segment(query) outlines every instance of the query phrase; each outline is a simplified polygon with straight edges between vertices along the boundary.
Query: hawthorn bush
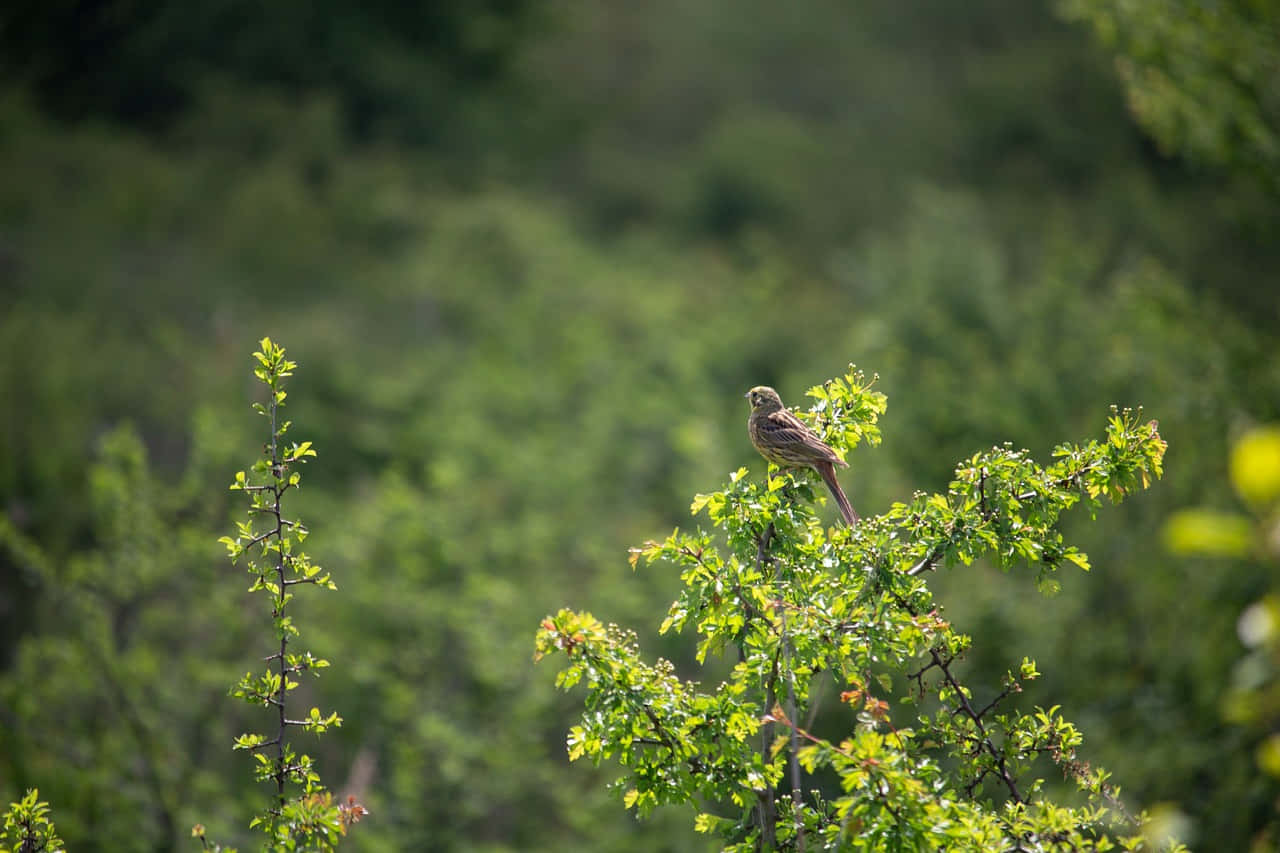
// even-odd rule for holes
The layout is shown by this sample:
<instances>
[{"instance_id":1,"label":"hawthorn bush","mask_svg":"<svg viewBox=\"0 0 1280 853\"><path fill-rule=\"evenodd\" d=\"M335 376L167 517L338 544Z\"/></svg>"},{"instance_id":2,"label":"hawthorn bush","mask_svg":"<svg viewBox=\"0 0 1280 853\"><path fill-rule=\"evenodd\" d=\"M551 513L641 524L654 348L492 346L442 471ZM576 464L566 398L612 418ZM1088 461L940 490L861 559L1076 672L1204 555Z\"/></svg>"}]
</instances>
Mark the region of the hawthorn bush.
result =
<instances>
[{"instance_id":1,"label":"hawthorn bush","mask_svg":"<svg viewBox=\"0 0 1280 853\"><path fill-rule=\"evenodd\" d=\"M1082 734L1055 706L1021 708L1017 696L1039 673L1035 661L1009 652L1010 668L999 684L967 684L961 663L976 639L950 624L927 579L938 567L965 567L980 559L1032 572L1044 593L1056 591L1059 567L1091 568L1087 556L1064 539L1058 525L1063 512L1080 504L1092 516L1106 501L1118 502L1160 477L1166 445L1155 423L1128 409L1112 411L1102 440L1057 446L1048 466L1005 444L961 461L945 494L917 493L851 528L827 528L816 513L812 472L769 469L762 480L739 468L722 490L696 496L691 509L711 523L632 550L631 563L663 561L679 567L682 586L659 631L689 631L697 637L696 660L704 666L715 656L736 660L728 678L710 691L677 675L670 661L645 662L633 632L567 609L545 619L537 633L535 658L565 655L555 683L565 690L581 683L588 690L584 715L567 735L570 759L616 760L624 771L616 783L625 805L642 815L665 803L691 805L697 830L719 837L725 850L1082 850L1181 848L1176 841L1150 838L1148 818L1127 808L1106 772L1079 757ZM878 443L886 398L852 366L847 374L808 391L815 403L803 418L840 452ZM834 737L815 726L820 695L834 682L843 708ZM1052 769L1069 781L1074 793L1045 784Z\"/></svg>"}]
</instances>

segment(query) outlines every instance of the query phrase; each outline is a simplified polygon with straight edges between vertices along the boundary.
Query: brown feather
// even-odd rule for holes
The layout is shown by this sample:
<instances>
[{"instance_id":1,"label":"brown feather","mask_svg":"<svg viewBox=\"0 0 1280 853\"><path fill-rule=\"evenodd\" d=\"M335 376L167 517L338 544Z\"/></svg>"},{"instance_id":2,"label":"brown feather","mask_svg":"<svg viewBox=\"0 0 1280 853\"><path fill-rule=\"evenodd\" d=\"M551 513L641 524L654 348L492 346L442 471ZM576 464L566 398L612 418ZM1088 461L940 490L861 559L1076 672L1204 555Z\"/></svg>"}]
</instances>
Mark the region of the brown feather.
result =
<instances>
[{"instance_id":1,"label":"brown feather","mask_svg":"<svg viewBox=\"0 0 1280 853\"><path fill-rule=\"evenodd\" d=\"M814 466L826 484L837 504L848 526L853 527L859 519L838 482L833 465L829 462L820 464Z\"/></svg>"},{"instance_id":2,"label":"brown feather","mask_svg":"<svg viewBox=\"0 0 1280 853\"><path fill-rule=\"evenodd\" d=\"M758 387L747 393L753 407L748 422L749 436L753 444L765 459L781 467L811 467L821 476L831 492L847 524L852 527L858 518L839 484L835 474L835 466L847 467L847 463L812 430L784 407L778 394L770 388Z\"/></svg>"}]
</instances>

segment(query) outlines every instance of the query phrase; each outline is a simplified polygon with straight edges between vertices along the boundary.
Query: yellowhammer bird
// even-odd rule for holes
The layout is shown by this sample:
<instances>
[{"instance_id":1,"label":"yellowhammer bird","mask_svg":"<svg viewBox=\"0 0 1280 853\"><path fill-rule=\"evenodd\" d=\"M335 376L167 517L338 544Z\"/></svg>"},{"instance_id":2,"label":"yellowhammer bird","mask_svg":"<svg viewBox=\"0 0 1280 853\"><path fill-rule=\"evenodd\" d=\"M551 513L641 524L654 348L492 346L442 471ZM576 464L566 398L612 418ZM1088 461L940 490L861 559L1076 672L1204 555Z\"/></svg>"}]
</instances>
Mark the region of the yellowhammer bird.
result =
<instances>
[{"instance_id":1,"label":"yellowhammer bird","mask_svg":"<svg viewBox=\"0 0 1280 853\"><path fill-rule=\"evenodd\" d=\"M820 475L832 494L847 524L851 527L857 523L858 517L841 488L835 474L835 466L848 467L835 451L821 440L817 434L785 408L777 392L772 387L756 386L745 394L752 408L748 423L749 436L754 446L765 459L781 467L811 467Z\"/></svg>"}]
</instances>

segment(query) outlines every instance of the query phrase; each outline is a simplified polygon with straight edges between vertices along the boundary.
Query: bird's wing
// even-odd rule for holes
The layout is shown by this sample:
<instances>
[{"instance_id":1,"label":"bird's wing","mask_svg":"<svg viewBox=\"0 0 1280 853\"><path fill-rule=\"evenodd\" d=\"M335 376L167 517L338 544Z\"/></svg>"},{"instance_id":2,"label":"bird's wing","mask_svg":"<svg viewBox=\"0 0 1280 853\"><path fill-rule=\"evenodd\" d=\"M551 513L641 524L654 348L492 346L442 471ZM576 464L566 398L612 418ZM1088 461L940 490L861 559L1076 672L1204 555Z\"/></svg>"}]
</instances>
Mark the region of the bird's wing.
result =
<instances>
[{"instance_id":1,"label":"bird's wing","mask_svg":"<svg viewBox=\"0 0 1280 853\"><path fill-rule=\"evenodd\" d=\"M823 458L833 458L835 454L819 437L816 433L787 410L770 413L761 426L777 446L785 446L804 447Z\"/></svg>"},{"instance_id":2,"label":"bird's wing","mask_svg":"<svg viewBox=\"0 0 1280 853\"><path fill-rule=\"evenodd\" d=\"M760 424L762 431L767 434L769 442L782 453L791 455L794 460L810 464L819 460L829 461L841 467L847 467L847 463L810 428L789 411L781 410L769 414Z\"/></svg>"}]
</instances>

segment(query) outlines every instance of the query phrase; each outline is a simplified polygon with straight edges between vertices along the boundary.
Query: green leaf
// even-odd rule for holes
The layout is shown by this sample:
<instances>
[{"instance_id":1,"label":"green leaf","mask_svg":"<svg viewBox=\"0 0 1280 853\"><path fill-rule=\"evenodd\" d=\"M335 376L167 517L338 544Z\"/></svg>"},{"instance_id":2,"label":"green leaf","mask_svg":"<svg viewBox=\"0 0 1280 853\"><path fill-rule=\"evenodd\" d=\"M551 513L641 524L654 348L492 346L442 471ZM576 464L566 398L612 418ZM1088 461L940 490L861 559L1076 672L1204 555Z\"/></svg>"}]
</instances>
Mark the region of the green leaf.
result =
<instances>
[{"instance_id":1,"label":"green leaf","mask_svg":"<svg viewBox=\"0 0 1280 853\"><path fill-rule=\"evenodd\" d=\"M1071 548L1061 554L1066 559L1077 565L1082 570L1087 572L1092 569L1086 554Z\"/></svg>"}]
</instances>

